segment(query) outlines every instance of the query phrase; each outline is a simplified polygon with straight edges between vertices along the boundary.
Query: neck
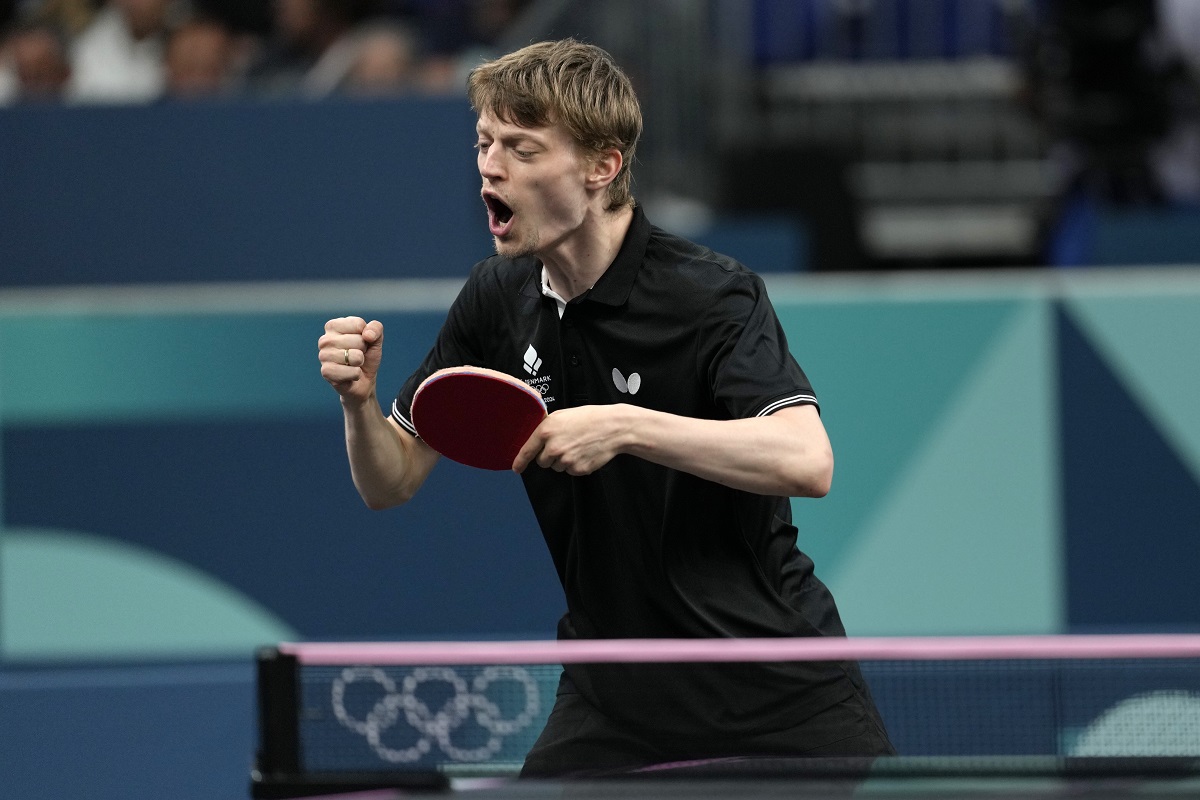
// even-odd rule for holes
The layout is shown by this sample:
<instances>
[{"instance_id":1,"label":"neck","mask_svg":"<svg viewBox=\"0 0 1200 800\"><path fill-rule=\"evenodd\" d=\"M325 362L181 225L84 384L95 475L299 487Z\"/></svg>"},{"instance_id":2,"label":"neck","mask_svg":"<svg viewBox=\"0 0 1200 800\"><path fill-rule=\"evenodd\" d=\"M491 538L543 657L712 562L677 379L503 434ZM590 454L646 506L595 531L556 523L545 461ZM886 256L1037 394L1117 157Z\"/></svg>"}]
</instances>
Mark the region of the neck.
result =
<instances>
[{"instance_id":1,"label":"neck","mask_svg":"<svg viewBox=\"0 0 1200 800\"><path fill-rule=\"evenodd\" d=\"M583 224L569 240L545 253L538 254L547 271L551 287L555 292L568 301L588 290L596 283L615 259L624 241L633 217L633 208L625 207L617 211L602 213L593 224Z\"/></svg>"}]
</instances>

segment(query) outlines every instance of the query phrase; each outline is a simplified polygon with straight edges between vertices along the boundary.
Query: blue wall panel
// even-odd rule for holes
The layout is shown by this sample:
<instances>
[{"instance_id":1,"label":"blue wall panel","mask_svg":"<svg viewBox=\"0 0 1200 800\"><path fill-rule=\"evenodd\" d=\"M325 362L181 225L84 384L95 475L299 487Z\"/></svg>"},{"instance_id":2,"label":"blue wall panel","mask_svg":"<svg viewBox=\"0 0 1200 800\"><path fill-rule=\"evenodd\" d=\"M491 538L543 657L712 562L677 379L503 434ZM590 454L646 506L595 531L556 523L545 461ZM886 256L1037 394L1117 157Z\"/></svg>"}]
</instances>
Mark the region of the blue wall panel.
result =
<instances>
[{"instance_id":1,"label":"blue wall panel","mask_svg":"<svg viewBox=\"0 0 1200 800\"><path fill-rule=\"evenodd\" d=\"M15 285L164 281L461 276L490 248L472 150L474 117L463 99L370 102L193 104L141 106L0 109L0 284Z\"/></svg>"},{"instance_id":2,"label":"blue wall panel","mask_svg":"<svg viewBox=\"0 0 1200 800\"><path fill-rule=\"evenodd\" d=\"M0 733L0 785L6 798L25 800L54 800L84 796L98 800L141 799L203 800L247 798L256 735L254 674L252 665L212 663L182 666L110 667L0 673L0 695L3 699Z\"/></svg>"},{"instance_id":3,"label":"blue wall panel","mask_svg":"<svg viewBox=\"0 0 1200 800\"><path fill-rule=\"evenodd\" d=\"M1064 525L1063 536L1067 570L1067 618L1071 630L1171 628L1194 630L1200 622L1200 593L1195 590L1200 553L1200 486L1168 440L1067 314L1060 309L1058 319Z\"/></svg>"},{"instance_id":4,"label":"blue wall panel","mask_svg":"<svg viewBox=\"0 0 1200 800\"><path fill-rule=\"evenodd\" d=\"M259 602L306 638L363 638L490 637L498 634L552 636L562 598L553 569L516 475L473 470L445 461L436 468L424 491L404 510L375 513L363 506L350 482L338 416L244 421L46 425L7 427L2 442L6 526L75 530L135 544L190 564ZM461 497L450 512L444 498Z\"/></svg>"}]
</instances>

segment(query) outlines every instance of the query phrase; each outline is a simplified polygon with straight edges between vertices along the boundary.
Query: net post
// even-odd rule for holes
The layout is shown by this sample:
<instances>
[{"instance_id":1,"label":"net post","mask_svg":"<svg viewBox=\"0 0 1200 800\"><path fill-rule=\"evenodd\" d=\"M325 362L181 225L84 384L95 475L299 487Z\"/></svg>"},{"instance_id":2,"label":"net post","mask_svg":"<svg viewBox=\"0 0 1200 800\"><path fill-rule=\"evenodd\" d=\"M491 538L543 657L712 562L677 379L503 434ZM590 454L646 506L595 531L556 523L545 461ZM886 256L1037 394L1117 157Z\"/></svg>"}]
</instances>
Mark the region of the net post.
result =
<instances>
[{"instance_id":1,"label":"net post","mask_svg":"<svg viewBox=\"0 0 1200 800\"><path fill-rule=\"evenodd\" d=\"M254 769L252 773L252 797L265 798L275 796L268 787L287 782L300 774L299 724L298 715L298 661L295 655L283 653L276 647L263 647L256 654L258 717L259 736Z\"/></svg>"},{"instance_id":2,"label":"net post","mask_svg":"<svg viewBox=\"0 0 1200 800\"><path fill-rule=\"evenodd\" d=\"M385 789L399 789L425 792L449 790L449 777L435 770L369 773L356 771L312 772L303 764L301 718L302 655L296 652L289 652L287 644L260 648L256 654L258 719L259 736L254 767L251 772L250 796L255 800L279 800Z\"/></svg>"}]
</instances>

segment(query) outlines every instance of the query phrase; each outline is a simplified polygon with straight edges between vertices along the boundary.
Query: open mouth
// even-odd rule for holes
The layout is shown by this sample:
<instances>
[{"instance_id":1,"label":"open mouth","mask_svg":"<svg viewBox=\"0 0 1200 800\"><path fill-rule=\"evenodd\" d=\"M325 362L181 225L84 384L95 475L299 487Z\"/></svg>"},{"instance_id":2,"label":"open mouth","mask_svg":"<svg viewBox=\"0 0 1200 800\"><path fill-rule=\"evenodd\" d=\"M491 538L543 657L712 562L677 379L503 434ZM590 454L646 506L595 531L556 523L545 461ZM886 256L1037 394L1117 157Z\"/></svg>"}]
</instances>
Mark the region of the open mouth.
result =
<instances>
[{"instance_id":1,"label":"open mouth","mask_svg":"<svg viewBox=\"0 0 1200 800\"><path fill-rule=\"evenodd\" d=\"M497 196L490 193L484 193L483 198L488 210L489 222L489 230L493 236L503 236L509 232L514 215L512 209Z\"/></svg>"}]
</instances>

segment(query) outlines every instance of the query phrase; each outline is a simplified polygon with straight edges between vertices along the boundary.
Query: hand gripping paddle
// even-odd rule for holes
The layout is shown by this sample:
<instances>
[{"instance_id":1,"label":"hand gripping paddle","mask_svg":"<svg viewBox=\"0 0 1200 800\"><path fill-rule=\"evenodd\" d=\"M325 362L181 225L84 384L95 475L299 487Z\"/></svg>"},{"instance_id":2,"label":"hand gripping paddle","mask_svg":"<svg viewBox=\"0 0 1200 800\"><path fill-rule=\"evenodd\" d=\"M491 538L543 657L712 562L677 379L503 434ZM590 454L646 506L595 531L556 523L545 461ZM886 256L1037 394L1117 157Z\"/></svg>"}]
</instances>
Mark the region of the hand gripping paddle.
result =
<instances>
[{"instance_id":1,"label":"hand gripping paddle","mask_svg":"<svg viewBox=\"0 0 1200 800\"><path fill-rule=\"evenodd\" d=\"M437 371L424 380L415 393L411 409L411 420L420 437L440 454L465 465L492 470L510 469L516 456L533 431L548 414L539 392L510 375L489 369L473 367L453 367Z\"/></svg>"}]
</instances>

